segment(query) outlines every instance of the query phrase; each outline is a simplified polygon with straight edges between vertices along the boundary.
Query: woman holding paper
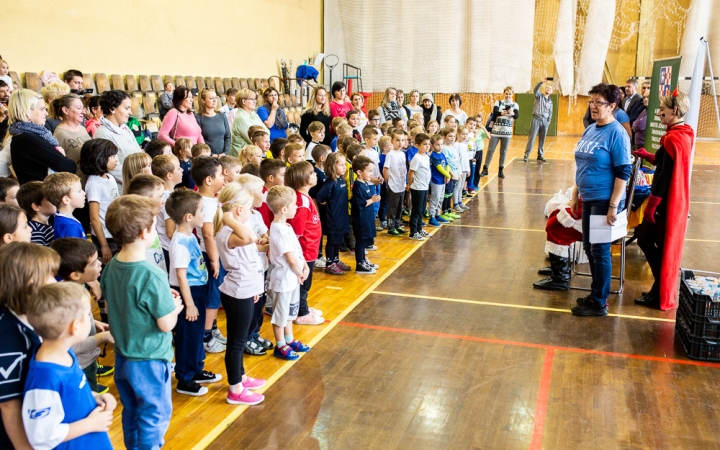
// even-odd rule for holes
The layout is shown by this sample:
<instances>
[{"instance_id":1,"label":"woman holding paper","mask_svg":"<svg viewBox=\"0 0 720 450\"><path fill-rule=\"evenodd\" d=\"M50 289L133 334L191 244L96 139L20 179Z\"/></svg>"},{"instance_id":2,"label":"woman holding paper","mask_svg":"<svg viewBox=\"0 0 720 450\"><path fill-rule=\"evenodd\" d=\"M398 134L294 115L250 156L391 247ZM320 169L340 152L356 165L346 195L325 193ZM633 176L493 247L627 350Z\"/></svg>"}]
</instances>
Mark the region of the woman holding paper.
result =
<instances>
[{"instance_id":1,"label":"woman holding paper","mask_svg":"<svg viewBox=\"0 0 720 450\"><path fill-rule=\"evenodd\" d=\"M572 209L577 210L578 196L583 200L582 218L583 248L588 257L592 276L591 292L589 296L578 299L577 305L572 308L572 313L577 316L607 316L607 300L609 295L612 266L611 261L611 242L590 243L590 215L605 216L608 225L613 225L622 209L625 198L626 186L632 170L630 158L630 140L625 130L615 119L614 112L621 94L617 86L602 83L595 86L589 91L590 99L589 104L591 117L596 122L587 127L575 149L576 173L576 185L573 191Z\"/></svg>"},{"instance_id":2,"label":"woman holding paper","mask_svg":"<svg viewBox=\"0 0 720 450\"><path fill-rule=\"evenodd\" d=\"M642 148L632 153L657 166L652 183L651 194L644 212L643 222L637 227L638 244L645 254L655 280L650 291L641 298L634 300L636 304L667 310L677 306L677 276L681 260L689 207L690 171L690 160L694 138L694 130L688 125L684 124L684 116L691 106L687 95L680 93L676 90L671 94L667 95L661 99L659 113L661 123L667 127L666 133L660 140L660 147L654 155Z\"/></svg>"}]
</instances>

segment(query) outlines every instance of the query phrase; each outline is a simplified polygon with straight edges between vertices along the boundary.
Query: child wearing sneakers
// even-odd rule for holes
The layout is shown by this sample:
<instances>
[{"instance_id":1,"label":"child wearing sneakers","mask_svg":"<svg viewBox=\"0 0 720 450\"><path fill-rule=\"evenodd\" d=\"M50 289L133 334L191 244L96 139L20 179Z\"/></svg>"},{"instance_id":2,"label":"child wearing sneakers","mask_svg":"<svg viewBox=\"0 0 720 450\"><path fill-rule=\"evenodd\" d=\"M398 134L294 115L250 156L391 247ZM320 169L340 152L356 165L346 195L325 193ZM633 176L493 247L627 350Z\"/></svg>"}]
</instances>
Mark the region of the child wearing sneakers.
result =
<instances>
[{"instance_id":1,"label":"child wearing sneakers","mask_svg":"<svg viewBox=\"0 0 720 450\"><path fill-rule=\"evenodd\" d=\"M42 286L28 303L27 319L43 341L29 362L22 409L23 424L30 444L33 448L79 448L112 449L108 433L117 403L111 394L98 394L93 391L78 363L78 359L71 348L85 340L92 324L89 294L82 287L72 283L61 283Z\"/></svg>"},{"instance_id":2,"label":"child wearing sneakers","mask_svg":"<svg viewBox=\"0 0 720 450\"><path fill-rule=\"evenodd\" d=\"M430 234L422 230L422 218L424 214L428 198L428 192L431 179L430 159L427 154L430 148L430 137L423 133L415 135L415 144L417 149L417 153L412 159L410 163L410 167L407 190L410 192L412 205L410 219L410 239L423 241Z\"/></svg>"},{"instance_id":3,"label":"child wearing sneakers","mask_svg":"<svg viewBox=\"0 0 720 450\"><path fill-rule=\"evenodd\" d=\"M353 161L352 168L357 177L352 189L351 211L353 228L356 239L355 253L356 259L356 274L374 274L379 267L368 261L365 254L366 248L370 246L376 234L374 219L374 211L373 204L380 201L380 196L374 193L372 188L373 164L369 158L362 156L356 156ZM402 161L404 166L404 156Z\"/></svg>"},{"instance_id":4,"label":"child wearing sneakers","mask_svg":"<svg viewBox=\"0 0 720 450\"><path fill-rule=\"evenodd\" d=\"M458 182L460 175L460 160L459 155L455 146L456 132L453 128L447 127L440 130L440 134L443 138L443 153L452 172L451 180L446 185L445 194L442 209L442 217L451 222L461 217L457 214L453 213L451 209L451 201L455 186Z\"/></svg>"},{"instance_id":5,"label":"child wearing sneakers","mask_svg":"<svg viewBox=\"0 0 720 450\"><path fill-rule=\"evenodd\" d=\"M431 144L432 152L430 156L431 173L429 219L428 224L435 227L439 227L444 223L449 223L449 221L442 217L442 204L444 200L445 187L453 175L450 169L445 156L442 151L443 149L443 137L438 134L431 135Z\"/></svg>"},{"instance_id":6,"label":"child wearing sneakers","mask_svg":"<svg viewBox=\"0 0 720 450\"><path fill-rule=\"evenodd\" d=\"M198 191L202 198L204 218L200 226L195 228L195 233L198 239L204 260L209 266L208 289L205 297L205 331L203 340L206 353L220 353L225 351L226 338L221 334L216 324L217 312L221 305L219 287L225 275L225 271L220 262L215 242L213 222L218 207L218 201L216 197L226 182L222 175L222 164L217 158L207 157L200 157L194 160L191 174L194 181L198 187Z\"/></svg>"},{"instance_id":7,"label":"child wearing sneakers","mask_svg":"<svg viewBox=\"0 0 720 450\"><path fill-rule=\"evenodd\" d=\"M348 196L348 186L344 176L347 169L345 156L341 153L332 153L327 156L325 168L327 179L320 191L317 193L316 200L325 209L325 219L322 223L327 238L326 245L326 263L325 272L334 275L341 275L350 270L350 266L340 261L339 256L340 247L344 242L344 237L349 231Z\"/></svg>"},{"instance_id":8,"label":"child wearing sneakers","mask_svg":"<svg viewBox=\"0 0 720 450\"><path fill-rule=\"evenodd\" d=\"M70 238L62 238L53 242L51 248L60 255L60 264L57 275L61 280L87 286L97 298L101 298L98 280L100 276L102 266L95 245L86 239ZM108 387L98 384L97 378L111 375L114 371L113 366L104 366L97 363L97 358L100 353L100 347L114 342L106 324L100 321L94 320L91 315L90 321L91 323L89 336L80 343L75 344L72 348L93 392L103 393L108 392Z\"/></svg>"},{"instance_id":9,"label":"child wearing sneakers","mask_svg":"<svg viewBox=\"0 0 720 450\"><path fill-rule=\"evenodd\" d=\"M470 159L468 149L468 128L465 126L459 126L457 132L458 138L454 146L459 157L459 176L453 191L453 196L454 212L459 214L471 209L462 202L462 200L466 181L469 177L470 171Z\"/></svg>"},{"instance_id":10,"label":"child wearing sneakers","mask_svg":"<svg viewBox=\"0 0 720 450\"><path fill-rule=\"evenodd\" d=\"M308 195L314 200L327 179L325 172L325 164L327 157L331 152L330 148L322 143L314 147L312 153L314 161L314 170L318 183L309 190ZM318 254L314 269L325 269L327 260L323 255L322 239L320 239ZM323 235L326 235L324 224L326 220L325 209L324 205L317 204L321 225Z\"/></svg>"},{"instance_id":11,"label":"child wearing sneakers","mask_svg":"<svg viewBox=\"0 0 720 450\"><path fill-rule=\"evenodd\" d=\"M402 130L397 129L392 132L391 137L393 148L386 156L383 171L383 178L387 180L388 206L387 214L388 230L388 234L392 236L399 236L408 232L402 228L402 218L403 202L405 194L407 172L406 157L402 150L404 146L405 135Z\"/></svg>"},{"instance_id":12,"label":"child wearing sneakers","mask_svg":"<svg viewBox=\"0 0 720 450\"><path fill-rule=\"evenodd\" d=\"M270 275L269 290L273 292L274 306L271 320L276 341L274 356L287 360L297 360L300 352L306 352L311 349L300 341L293 339L293 320L298 317L300 286L307 278L309 273L309 267L305 262L300 244L291 226L285 222L295 216L297 209L297 197L292 188L285 186L275 186L270 189L267 195L267 203L275 216L270 228L270 249L269 253L270 261L273 267Z\"/></svg>"},{"instance_id":13,"label":"child wearing sneakers","mask_svg":"<svg viewBox=\"0 0 720 450\"><path fill-rule=\"evenodd\" d=\"M377 216L379 223L377 231L380 231L388 226L387 219L388 198L387 191L387 181L386 178L380 186L380 192L381 200L377 209ZM384 166L387 155L393 148L392 141L389 136L382 136L378 141L378 146L380 151L379 156L379 167L380 173L384 173Z\"/></svg>"},{"instance_id":14,"label":"child wearing sneakers","mask_svg":"<svg viewBox=\"0 0 720 450\"><path fill-rule=\"evenodd\" d=\"M296 191L297 212L294 217L288 220L300 243L303 253L303 257L309 268L308 276L300 286L300 301L298 315L294 322L299 325L321 325L324 321L321 311L308 306L308 297L312 284L314 267L322 236L320 218L315 203L309 196L309 190L317 184L317 179L312 164L306 161L302 161L294 164L287 169L285 180L285 184Z\"/></svg>"},{"instance_id":15,"label":"child wearing sneakers","mask_svg":"<svg viewBox=\"0 0 720 450\"><path fill-rule=\"evenodd\" d=\"M206 310L206 298L208 294L208 273L199 244L192 231L203 226L206 215L204 210L206 206L200 194L189 190L179 190L172 193L168 198L165 205L167 213L178 226L169 245L170 262L169 279L171 288L179 290L185 306L184 311L179 315L174 329L175 339L175 355L176 359L175 376L178 381L175 392L193 396L202 396L209 391L199 383L212 383L220 380L222 376L203 370L205 355L203 344Z\"/></svg>"},{"instance_id":16,"label":"child wearing sneakers","mask_svg":"<svg viewBox=\"0 0 720 450\"><path fill-rule=\"evenodd\" d=\"M256 405L265 400L263 395L252 392L266 384L265 380L248 377L245 373L243 362L243 352L247 343L253 316L254 306L264 292L263 267L256 243L259 239L250 227L249 220L254 213L253 208L254 197L253 193L238 183L233 182L225 186L219 194L218 199L222 206L218 208L215 220L216 242L220 258L227 270L226 276L219 288L221 293L221 301L226 314L228 343L225 358L225 365L228 376L229 389L226 399L227 403L233 404Z\"/></svg>"},{"instance_id":17,"label":"child wearing sneakers","mask_svg":"<svg viewBox=\"0 0 720 450\"><path fill-rule=\"evenodd\" d=\"M82 225L73 215L73 211L84 207L86 197L81 185L81 180L77 175L65 172L58 172L50 174L46 177L43 183L43 195L56 209L53 226L55 239L66 237L87 238Z\"/></svg>"}]
</instances>

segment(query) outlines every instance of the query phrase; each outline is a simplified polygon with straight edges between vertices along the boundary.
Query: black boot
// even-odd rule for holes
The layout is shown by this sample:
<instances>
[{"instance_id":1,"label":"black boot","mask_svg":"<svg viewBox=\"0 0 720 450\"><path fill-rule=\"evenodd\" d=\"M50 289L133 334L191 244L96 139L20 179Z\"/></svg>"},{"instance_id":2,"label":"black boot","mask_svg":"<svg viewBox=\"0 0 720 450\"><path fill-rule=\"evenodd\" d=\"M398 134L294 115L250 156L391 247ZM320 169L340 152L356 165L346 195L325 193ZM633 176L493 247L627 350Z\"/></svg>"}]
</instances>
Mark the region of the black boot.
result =
<instances>
[{"instance_id":1,"label":"black boot","mask_svg":"<svg viewBox=\"0 0 720 450\"><path fill-rule=\"evenodd\" d=\"M650 292L645 294L640 298L634 300L634 303L638 305L659 309L659 298L652 292Z\"/></svg>"},{"instance_id":2,"label":"black boot","mask_svg":"<svg viewBox=\"0 0 720 450\"><path fill-rule=\"evenodd\" d=\"M549 266L538 270L537 273L540 275L547 276L551 276L552 274L552 268Z\"/></svg>"},{"instance_id":3,"label":"black boot","mask_svg":"<svg viewBox=\"0 0 720 450\"><path fill-rule=\"evenodd\" d=\"M503 172L504 166L500 166L499 168L498 177L501 178L505 178L505 176Z\"/></svg>"},{"instance_id":4,"label":"black boot","mask_svg":"<svg viewBox=\"0 0 720 450\"><path fill-rule=\"evenodd\" d=\"M534 288L546 290L568 290L569 288L570 271L568 258L555 255L551 253L549 254L551 265L552 275L533 284Z\"/></svg>"},{"instance_id":5,"label":"black boot","mask_svg":"<svg viewBox=\"0 0 720 450\"><path fill-rule=\"evenodd\" d=\"M484 164L483 169L479 176L482 177L487 177L488 175L488 167L485 165Z\"/></svg>"}]
</instances>

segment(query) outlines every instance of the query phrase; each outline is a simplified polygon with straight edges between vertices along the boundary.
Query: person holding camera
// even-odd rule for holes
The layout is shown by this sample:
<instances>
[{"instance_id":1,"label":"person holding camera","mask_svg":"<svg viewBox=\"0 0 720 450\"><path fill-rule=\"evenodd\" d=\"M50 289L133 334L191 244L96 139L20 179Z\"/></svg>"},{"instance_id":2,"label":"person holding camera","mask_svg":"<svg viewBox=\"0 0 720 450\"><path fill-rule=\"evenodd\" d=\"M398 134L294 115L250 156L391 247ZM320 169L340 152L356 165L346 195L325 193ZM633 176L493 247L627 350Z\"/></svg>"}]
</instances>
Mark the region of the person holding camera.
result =
<instances>
[{"instance_id":1,"label":"person holding camera","mask_svg":"<svg viewBox=\"0 0 720 450\"><path fill-rule=\"evenodd\" d=\"M545 161L544 154L544 144L546 135L553 113L553 104L550 96L553 91L553 87L548 78L543 78L535 87L533 91L535 98L532 114L532 121L524 156L524 162L528 162L528 159L534 145L535 139L539 133L538 152L537 161ZM546 85L542 93L541 86Z\"/></svg>"},{"instance_id":2,"label":"person holding camera","mask_svg":"<svg viewBox=\"0 0 720 450\"><path fill-rule=\"evenodd\" d=\"M83 74L80 70L70 69L65 72L63 76L63 81L70 87L70 92L75 91L83 91ZM78 94L83 95L84 94Z\"/></svg>"},{"instance_id":3,"label":"person holding camera","mask_svg":"<svg viewBox=\"0 0 720 450\"><path fill-rule=\"evenodd\" d=\"M484 177L488 176L488 168L491 162L498 143L501 145L498 178L505 178L503 171L508 147L513 131L514 122L519 116L519 105L513 101L514 89L508 85L503 92L504 98L496 102L493 109L493 125L491 131L491 137L484 166L482 171L479 177Z\"/></svg>"}]
</instances>

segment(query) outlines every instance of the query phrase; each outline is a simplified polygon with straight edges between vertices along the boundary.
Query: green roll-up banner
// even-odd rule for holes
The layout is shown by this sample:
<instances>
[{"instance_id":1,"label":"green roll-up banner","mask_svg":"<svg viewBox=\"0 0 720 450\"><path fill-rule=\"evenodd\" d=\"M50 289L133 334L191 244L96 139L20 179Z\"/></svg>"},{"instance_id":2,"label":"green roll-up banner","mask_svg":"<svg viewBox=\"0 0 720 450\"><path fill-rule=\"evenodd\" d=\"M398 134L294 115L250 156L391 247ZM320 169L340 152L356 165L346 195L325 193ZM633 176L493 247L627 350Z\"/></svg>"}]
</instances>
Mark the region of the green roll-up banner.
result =
<instances>
[{"instance_id":1,"label":"green roll-up banner","mask_svg":"<svg viewBox=\"0 0 720 450\"><path fill-rule=\"evenodd\" d=\"M518 93L516 96L516 101L520 108L520 114L514 125L514 135L528 135L530 130L532 119L532 113L535 100L535 97L533 93ZM558 103L559 99L557 94L551 94L550 97L553 103L553 114L547 132L547 136L557 136L558 109Z\"/></svg>"},{"instance_id":2,"label":"green roll-up banner","mask_svg":"<svg viewBox=\"0 0 720 450\"><path fill-rule=\"evenodd\" d=\"M681 59L681 57L673 57L654 61L648 108L647 121L645 133L645 147L647 151L654 154L660 148L660 138L664 135L666 130L665 126L661 123L658 115L659 111L660 99L666 95L672 93L678 85L678 81Z\"/></svg>"}]
</instances>

